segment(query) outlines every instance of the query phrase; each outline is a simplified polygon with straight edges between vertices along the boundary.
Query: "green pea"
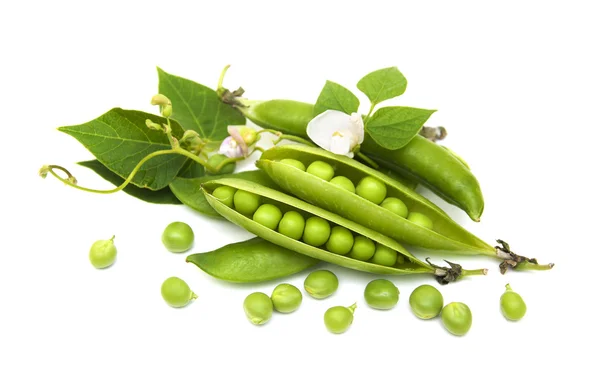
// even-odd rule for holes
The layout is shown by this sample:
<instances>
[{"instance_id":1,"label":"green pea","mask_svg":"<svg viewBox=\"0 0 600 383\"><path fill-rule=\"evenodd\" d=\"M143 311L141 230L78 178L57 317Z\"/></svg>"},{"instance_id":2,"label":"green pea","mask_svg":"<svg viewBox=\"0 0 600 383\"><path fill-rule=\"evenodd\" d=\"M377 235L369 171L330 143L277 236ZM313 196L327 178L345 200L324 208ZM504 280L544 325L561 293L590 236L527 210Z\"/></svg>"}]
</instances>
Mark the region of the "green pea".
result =
<instances>
[{"instance_id":1,"label":"green pea","mask_svg":"<svg viewBox=\"0 0 600 383\"><path fill-rule=\"evenodd\" d=\"M255 292L248 295L243 302L243 307L248 320L255 325L261 325L267 323L271 319L273 311L273 304L271 298L262 292Z\"/></svg>"},{"instance_id":2,"label":"green pea","mask_svg":"<svg viewBox=\"0 0 600 383\"><path fill-rule=\"evenodd\" d=\"M256 211L253 216L253 220L273 230L276 230L280 221L282 217L282 213L280 209L274 205L270 204L262 204Z\"/></svg>"},{"instance_id":3,"label":"green pea","mask_svg":"<svg viewBox=\"0 0 600 383\"><path fill-rule=\"evenodd\" d=\"M384 199L380 206L402 217L406 218L408 215L408 209L406 205L403 201L397 198L393 197L389 197Z\"/></svg>"},{"instance_id":4,"label":"green pea","mask_svg":"<svg viewBox=\"0 0 600 383\"><path fill-rule=\"evenodd\" d=\"M301 291L296 287L290 284L283 283L276 286L271 296L271 298L275 310L282 313L290 313L298 309L301 304L303 297Z\"/></svg>"},{"instance_id":5,"label":"green pea","mask_svg":"<svg viewBox=\"0 0 600 383\"><path fill-rule=\"evenodd\" d=\"M227 159L228 161L228 157L222 154L213 154L208 160L208 166L206 167L207 173L212 175L225 174L230 174L234 172L236 167L236 163L234 162L228 164L223 166L219 171L214 171L214 169Z\"/></svg>"},{"instance_id":6,"label":"green pea","mask_svg":"<svg viewBox=\"0 0 600 383\"><path fill-rule=\"evenodd\" d=\"M318 177L326 181L330 181L334 175L334 170L332 166L325 162L321 161L313 161L308 167L306 171L308 173Z\"/></svg>"},{"instance_id":7,"label":"green pea","mask_svg":"<svg viewBox=\"0 0 600 383\"><path fill-rule=\"evenodd\" d=\"M431 219L427 216L421 213L416 212L412 212L408 214L408 220L418 225L428 229L433 229L433 223Z\"/></svg>"},{"instance_id":8,"label":"green pea","mask_svg":"<svg viewBox=\"0 0 600 383\"><path fill-rule=\"evenodd\" d=\"M117 250L114 244L114 240L115 236L114 236L108 240L98 240L93 243L89 251L89 260L94 267L100 269L108 267L112 265L116 261Z\"/></svg>"},{"instance_id":9,"label":"green pea","mask_svg":"<svg viewBox=\"0 0 600 383\"><path fill-rule=\"evenodd\" d=\"M384 279L376 279L368 283L365 289L364 294L365 300L369 306L376 309L387 310L395 307L399 299L399 290L391 281Z\"/></svg>"},{"instance_id":10,"label":"green pea","mask_svg":"<svg viewBox=\"0 0 600 383\"><path fill-rule=\"evenodd\" d=\"M390 248L385 246L378 243L374 254L371 260L374 263L385 266L395 266L397 259L397 255L396 251Z\"/></svg>"},{"instance_id":11,"label":"green pea","mask_svg":"<svg viewBox=\"0 0 600 383\"><path fill-rule=\"evenodd\" d=\"M354 238L350 230L340 226L337 226L332 229L331 234L326 244L327 250L334 253L342 255L347 254L353 248Z\"/></svg>"},{"instance_id":12,"label":"green pea","mask_svg":"<svg viewBox=\"0 0 600 383\"><path fill-rule=\"evenodd\" d=\"M192 247L194 240L194 233L191 227L187 224L183 222L171 222L164 230L161 238L164 246L171 252L178 253L187 251Z\"/></svg>"},{"instance_id":13,"label":"green pea","mask_svg":"<svg viewBox=\"0 0 600 383\"><path fill-rule=\"evenodd\" d=\"M331 230L329 223L325 219L318 217L314 216L307 219L303 235L303 242L312 246L319 247L326 243L329 238Z\"/></svg>"},{"instance_id":14,"label":"green pea","mask_svg":"<svg viewBox=\"0 0 600 383\"><path fill-rule=\"evenodd\" d=\"M304 281L304 287L308 294L313 297L319 299L323 299L329 297L338 289L339 283L337 276L332 272L328 270L317 270L310 273Z\"/></svg>"},{"instance_id":15,"label":"green pea","mask_svg":"<svg viewBox=\"0 0 600 383\"><path fill-rule=\"evenodd\" d=\"M351 251L349 255L351 258L363 261L367 261L372 258L375 252L376 247L374 242L370 239L363 236L357 236L354 240L354 244Z\"/></svg>"},{"instance_id":16,"label":"green pea","mask_svg":"<svg viewBox=\"0 0 600 383\"><path fill-rule=\"evenodd\" d=\"M346 177L342 176L337 176L332 179L331 179L330 183L337 185L348 191L352 193L355 193L355 187L351 180Z\"/></svg>"},{"instance_id":17,"label":"green pea","mask_svg":"<svg viewBox=\"0 0 600 383\"><path fill-rule=\"evenodd\" d=\"M331 307L327 310L324 315L324 322L326 327L331 333L338 334L344 333L350 327L353 322L354 312L356 308L356 303L348 307L340 306Z\"/></svg>"},{"instance_id":18,"label":"green pea","mask_svg":"<svg viewBox=\"0 0 600 383\"><path fill-rule=\"evenodd\" d=\"M381 181L371 176L367 176L360 180L356 188L356 193L360 196L378 205L382 203L386 196L387 190L385 184Z\"/></svg>"},{"instance_id":19,"label":"green pea","mask_svg":"<svg viewBox=\"0 0 600 383\"><path fill-rule=\"evenodd\" d=\"M234 208L233 201L234 196L235 192L235 189L229 186L219 186L214 190L212 194L221 202L230 208Z\"/></svg>"},{"instance_id":20,"label":"green pea","mask_svg":"<svg viewBox=\"0 0 600 383\"><path fill-rule=\"evenodd\" d=\"M178 277L173 276L166 279L161 286L161 294L164 300L169 306L177 308L184 307L192 300L196 299L197 295L192 291L187 283Z\"/></svg>"},{"instance_id":21,"label":"green pea","mask_svg":"<svg viewBox=\"0 0 600 383\"><path fill-rule=\"evenodd\" d=\"M234 195L234 200L233 198L235 209L236 211L244 215L249 216L253 214L258 208L260 204L260 196L256 194L251 193L244 190L237 190Z\"/></svg>"},{"instance_id":22,"label":"green pea","mask_svg":"<svg viewBox=\"0 0 600 383\"><path fill-rule=\"evenodd\" d=\"M468 306L461 302L451 302L442 309L441 317L442 315L442 322L445 328L454 335L459 336L465 335L471 327L472 323L472 314Z\"/></svg>"},{"instance_id":23,"label":"green pea","mask_svg":"<svg viewBox=\"0 0 600 383\"><path fill-rule=\"evenodd\" d=\"M294 167L302 171L306 171L306 168L304 164L298 160L294 159L282 159L280 162Z\"/></svg>"},{"instance_id":24,"label":"green pea","mask_svg":"<svg viewBox=\"0 0 600 383\"><path fill-rule=\"evenodd\" d=\"M506 291L502 295L500 301L501 309L502 313L506 319L513 321L517 321L523 318L526 313L527 308L525 303L521 296L517 293L512 290L510 284L506 284Z\"/></svg>"},{"instance_id":25,"label":"green pea","mask_svg":"<svg viewBox=\"0 0 600 383\"><path fill-rule=\"evenodd\" d=\"M399 253L397 255L396 265L400 265L405 263L406 261L406 257Z\"/></svg>"},{"instance_id":26,"label":"green pea","mask_svg":"<svg viewBox=\"0 0 600 383\"><path fill-rule=\"evenodd\" d=\"M409 304L414 314L421 319L430 319L438 316L443 307L443 296L435 287L425 284L414 289L409 298Z\"/></svg>"},{"instance_id":27,"label":"green pea","mask_svg":"<svg viewBox=\"0 0 600 383\"><path fill-rule=\"evenodd\" d=\"M287 211L283 216L283 217L279 223L278 229L279 233L296 240L300 240L304 231L305 223L304 217L299 213L295 211Z\"/></svg>"}]
</instances>

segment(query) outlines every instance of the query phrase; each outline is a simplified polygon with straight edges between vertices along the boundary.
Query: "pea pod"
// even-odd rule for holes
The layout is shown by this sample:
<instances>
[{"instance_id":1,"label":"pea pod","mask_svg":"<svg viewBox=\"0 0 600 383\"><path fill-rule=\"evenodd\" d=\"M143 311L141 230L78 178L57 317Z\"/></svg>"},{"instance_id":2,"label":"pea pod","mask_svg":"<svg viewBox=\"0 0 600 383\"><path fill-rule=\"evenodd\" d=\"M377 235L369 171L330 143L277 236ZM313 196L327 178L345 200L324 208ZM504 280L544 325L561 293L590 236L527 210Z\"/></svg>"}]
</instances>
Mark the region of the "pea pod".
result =
<instances>
[{"instance_id":1,"label":"pea pod","mask_svg":"<svg viewBox=\"0 0 600 383\"><path fill-rule=\"evenodd\" d=\"M284 193L246 180L222 178L218 180L210 181L203 184L202 189L209 204L220 214L229 221L270 242L304 255L351 269L378 274L434 274L440 283L447 283L466 275L485 274L485 270L477 270L473 271L463 270L459 265L451 264L451 268L439 267L419 260L401 245L390 238L330 212ZM393 266L385 266L371 262L358 260L331 252L322 247L313 246L287 236L269 228L238 212L212 195L212 191L222 186L228 186L237 190L259 196L265 204L276 206L285 212L294 211L304 216L318 217L330 223L344 228L360 236L372 239L376 243L391 249L402 255L403 261L397 263Z\"/></svg>"},{"instance_id":2,"label":"pea pod","mask_svg":"<svg viewBox=\"0 0 600 383\"><path fill-rule=\"evenodd\" d=\"M292 275L307 269L317 264L319 260L299 254L296 252L271 243L258 237L241 242L233 243L209 252L192 254L186 258L186 262L192 263L208 274L218 279L239 283L252 283L268 281Z\"/></svg>"},{"instance_id":3,"label":"pea pod","mask_svg":"<svg viewBox=\"0 0 600 383\"><path fill-rule=\"evenodd\" d=\"M474 174L452 153L420 135L415 136L408 144L398 150L387 150L380 146L366 134L360 150L380 165L393 171L404 177L424 185L446 201L457 206L466 212L472 220L479 221L484 209L484 201L480 186ZM240 100L238 106L240 111L250 120L261 127L280 131L287 134L308 138L306 131L308 123L314 118L313 104L287 100L252 101Z\"/></svg>"},{"instance_id":4,"label":"pea pod","mask_svg":"<svg viewBox=\"0 0 600 383\"><path fill-rule=\"evenodd\" d=\"M440 208L408 187L384 174L344 156L335 155L322 149L297 145L274 147L264 152L256 166L262 169L284 190L302 199L380 233L406 244L450 253L495 256L503 260L500 266L502 273L509 267L521 269L550 269L553 265L539 265L535 259L529 259L512 253L505 242L499 240L503 247L493 247L471 233L454 221ZM334 168L336 176L340 175L348 178L355 184L365 177L374 178L384 185L388 196L402 200L412 214L430 222L430 228L411 219L411 215L405 218L356 194L325 181L318 177L285 164L280 161L287 158L297 160L307 165L316 161L325 162Z\"/></svg>"}]
</instances>

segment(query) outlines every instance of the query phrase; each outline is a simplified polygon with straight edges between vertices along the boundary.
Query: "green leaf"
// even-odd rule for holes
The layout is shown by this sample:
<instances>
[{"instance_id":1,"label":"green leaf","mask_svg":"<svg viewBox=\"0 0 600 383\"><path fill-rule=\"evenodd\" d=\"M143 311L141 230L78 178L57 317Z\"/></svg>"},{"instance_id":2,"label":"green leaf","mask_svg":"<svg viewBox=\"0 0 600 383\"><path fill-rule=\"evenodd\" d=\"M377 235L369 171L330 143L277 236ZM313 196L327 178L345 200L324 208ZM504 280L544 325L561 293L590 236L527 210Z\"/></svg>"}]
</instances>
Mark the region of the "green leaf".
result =
<instances>
[{"instance_id":1,"label":"green leaf","mask_svg":"<svg viewBox=\"0 0 600 383\"><path fill-rule=\"evenodd\" d=\"M175 178L169 186L171 190L182 203L195 210L201 213L209 216L221 218L221 216L210 206L200 188L203 183L214 180L225 178L231 178L242 179L255 182L262 185L279 190L279 187L270 179L266 173L261 170L252 170L231 174L215 175L196 178L183 178L179 177Z\"/></svg>"},{"instance_id":2,"label":"green leaf","mask_svg":"<svg viewBox=\"0 0 600 383\"><path fill-rule=\"evenodd\" d=\"M320 94L314 107L314 114L315 116L320 114L327 110L334 110L341 111L347 114L350 114L357 111L360 103L357 97L350 91L344 87L334 82L327 81Z\"/></svg>"},{"instance_id":3,"label":"green leaf","mask_svg":"<svg viewBox=\"0 0 600 383\"><path fill-rule=\"evenodd\" d=\"M199 133L201 137L216 140L222 140L228 136L227 125L244 125L246 121L244 116L233 107L222 102L215 91L205 86L189 80L169 74L157 67L159 79L159 92L170 99L173 107L172 118L176 120L187 130L193 130Z\"/></svg>"},{"instance_id":4,"label":"green leaf","mask_svg":"<svg viewBox=\"0 0 600 383\"><path fill-rule=\"evenodd\" d=\"M170 150L171 146L165 133L147 128L144 121L150 118L153 122L161 124L166 123L166 119L158 116L138 111L115 108L99 117L86 123L79 125L60 127L59 130L72 136L85 146L99 161L111 171L123 178L127 178L139 162L149 154L161 150ZM133 179L132 183L137 186L157 190L166 187L177 174L186 160L184 156L173 154L168 154L155 157L144 163ZM184 132L177 123L172 122L172 131L174 136L181 137Z\"/></svg>"},{"instance_id":5,"label":"green leaf","mask_svg":"<svg viewBox=\"0 0 600 383\"><path fill-rule=\"evenodd\" d=\"M205 175L205 168L201 164L189 158L181 169L177 177L186 178L196 178L201 177Z\"/></svg>"},{"instance_id":6,"label":"green leaf","mask_svg":"<svg viewBox=\"0 0 600 383\"><path fill-rule=\"evenodd\" d=\"M142 188L129 184L122 191L143 201L156 204L182 204L176 197L169 188L165 188L155 191L148 189ZM112 172L97 160L86 161L79 162L76 164L83 166L92 170L104 179L116 186L121 185L124 179Z\"/></svg>"},{"instance_id":7,"label":"green leaf","mask_svg":"<svg viewBox=\"0 0 600 383\"><path fill-rule=\"evenodd\" d=\"M369 99L373 105L375 105L381 102L401 95L405 92L407 85L407 81L403 74L395 67L389 67L372 72L363 77L357 84L358 89L362 91Z\"/></svg>"},{"instance_id":8,"label":"green leaf","mask_svg":"<svg viewBox=\"0 0 600 383\"><path fill-rule=\"evenodd\" d=\"M393 150L401 148L409 142L420 130L423 125L435 110L430 110L407 107L395 106L390 107L385 107L377 110L367 122L366 131L378 144L386 149Z\"/></svg>"}]
</instances>

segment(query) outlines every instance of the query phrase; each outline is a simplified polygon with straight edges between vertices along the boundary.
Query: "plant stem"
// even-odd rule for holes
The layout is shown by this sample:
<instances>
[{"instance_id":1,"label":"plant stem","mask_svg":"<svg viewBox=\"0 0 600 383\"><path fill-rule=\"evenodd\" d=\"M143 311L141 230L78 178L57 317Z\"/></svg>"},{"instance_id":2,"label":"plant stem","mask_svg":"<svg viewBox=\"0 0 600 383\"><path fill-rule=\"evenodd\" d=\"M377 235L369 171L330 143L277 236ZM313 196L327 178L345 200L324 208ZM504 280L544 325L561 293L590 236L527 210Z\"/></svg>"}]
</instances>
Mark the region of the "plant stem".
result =
<instances>
[{"instance_id":1,"label":"plant stem","mask_svg":"<svg viewBox=\"0 0 600 383\"><path fill-rule=\"evenodd\" d=\"M375 169L379 169L379 165L376 163L374 161L364 154L362 152L358 151L356 154L356 155L370 166Z\"/></svg>"},{"instance_id":2,"label":"plant stem","mask_svg":"<svg viewBox=\"0 0 600 383\"><path fill-rule=\"evenodd\" d=\"M217 86L217 91L218 91L223 88L224 77L225 77L227 71L230 67L230 65L228 63L223 69L220 75Z\"/></svg>"},{"instance_id":3,"label":"plant stem","mask_svg":"<svg viewBox=\"0 0 600 383\"><path fill-rule=\"evenodd\" d=\"M282 135L279 135L278 139L273 141L273 145L277 145L280 142L285 139L307 145L307 146L316 147L316 145L312 143L312 142L300 137L292 135L280 134Z\"/></svg>"}]
</instances>

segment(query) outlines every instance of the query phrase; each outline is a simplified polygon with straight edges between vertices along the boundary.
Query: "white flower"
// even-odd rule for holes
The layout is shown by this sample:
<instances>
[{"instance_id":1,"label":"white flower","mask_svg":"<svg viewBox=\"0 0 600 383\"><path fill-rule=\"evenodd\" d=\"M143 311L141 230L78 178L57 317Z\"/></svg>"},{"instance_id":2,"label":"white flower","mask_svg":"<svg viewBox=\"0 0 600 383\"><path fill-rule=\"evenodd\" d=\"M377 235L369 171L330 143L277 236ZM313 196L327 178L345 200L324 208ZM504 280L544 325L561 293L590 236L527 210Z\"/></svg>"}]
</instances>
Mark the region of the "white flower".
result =
<instances>
[{"instance_id":1,"label":"white flower","mask_svg":"<svg viewBox=\"0 0 600 383\"><path fill-rule=\"evenodd\" d=\"M364 141L364 124L360 113L353 113L349 115L340 111L332 110L327 110L314 118L310 121L307 127L307 133L310 139L320 147L335 154L344 155L353 158L354 154L353 149Z\"/></svg>"},{"instance_id":2,"label":"white flower","mask_svg":"<svg viewBox=\"0 0 600 383\"><path fill-rule=\"evenodd\" d=\"M230 158L246 157L248 153L248 147L246 143L235 126L228 126L228 132L230 136L224 139L219 149L219 153L224 155Z\"/></svg>"}]
</instances>

